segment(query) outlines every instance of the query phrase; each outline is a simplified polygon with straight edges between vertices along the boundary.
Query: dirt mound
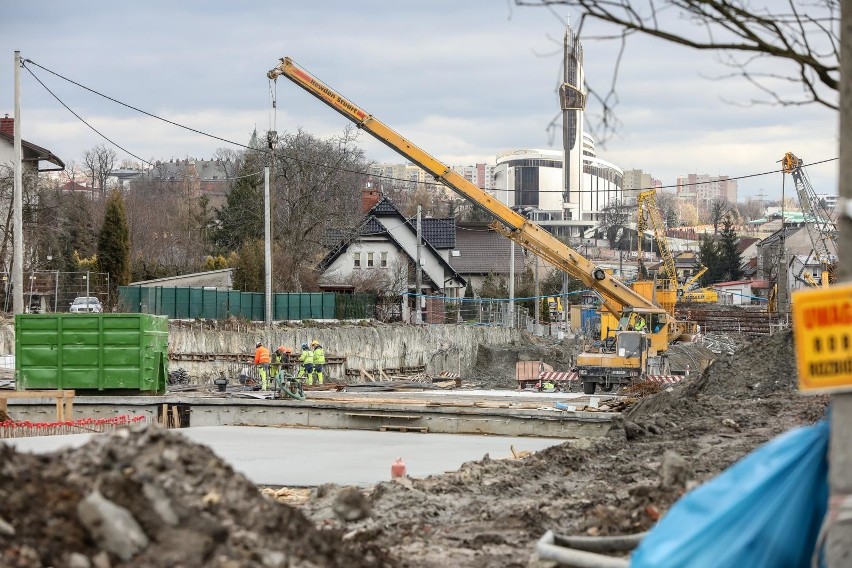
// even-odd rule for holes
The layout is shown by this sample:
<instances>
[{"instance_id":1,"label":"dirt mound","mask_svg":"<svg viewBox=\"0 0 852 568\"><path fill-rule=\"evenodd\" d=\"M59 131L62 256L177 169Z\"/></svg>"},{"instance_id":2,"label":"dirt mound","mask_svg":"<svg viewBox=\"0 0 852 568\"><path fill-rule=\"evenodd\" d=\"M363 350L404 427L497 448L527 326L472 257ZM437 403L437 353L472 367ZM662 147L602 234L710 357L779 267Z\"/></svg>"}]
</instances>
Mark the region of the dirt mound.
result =
<instances>
[{"instance_id":1,"label":"dirt mound","mask_svg":"<svg viewBox=\"0 0 852 568\"><path fill-rule=\"evenodd\" d=\"M211 566L224 568L304 566L374 567L387 565L387 556L376 547L343 542L341 533L332 530L320 532L300 511L274 502L260 494L256 486L235 472L208 449L154 426L133 431L125 430L97 437L81 448L44 456L17 453L12 447L0 445L0 565L24 567L59 566Z\"/></svg>"},{"instance_id":2,"label":"dirt mound","mask_svg":"<svg viewBox=\"0 0 852 568\"><path fill-rule=\"evenodd\" d=\"M669 413L675 416L683 416L688 413L712 413L718 411L704 396L716 397L727 400L760 399L769 398L779 395L787 398L797 396L797 376L792 330L783 330L773 335L757 339L738 349L734 354L717 359L697 377L683 382L665 391L641 401L627 412L627 420L637 420L642 417L660 413Z\"/></svg>"},{"instance_id":3,"label":"dirt mound","mask_svg":"<svg viewBox=\"0 0 852 568\"><path fill-rule=\"evenodd\" d=\"M479 345L473 368L466 374L466 379L477 383L483 388L516 388L517 384L515 371L517 361L543 361L558 371L568 371L573 365L581 346L578 340L570 339L558 340L550 338L531 338L528 343L517 343L501 345Z\"/></svg>"},{"instance_id":4,"label":"dirt mound","mask_svg":"<svg viewBox=\"0 0 852 568\"><path fill-rule=\"evenodd\" d=\"M744 396L762 398L781 392L795 392L798 387L798 380L792 330L786 329L769 336L759 338L737 350L733 355L717 359L689 388L687 394L693 396L697 393L716 395L728 398L740 398Z\"/></svg>"}]
</instances>

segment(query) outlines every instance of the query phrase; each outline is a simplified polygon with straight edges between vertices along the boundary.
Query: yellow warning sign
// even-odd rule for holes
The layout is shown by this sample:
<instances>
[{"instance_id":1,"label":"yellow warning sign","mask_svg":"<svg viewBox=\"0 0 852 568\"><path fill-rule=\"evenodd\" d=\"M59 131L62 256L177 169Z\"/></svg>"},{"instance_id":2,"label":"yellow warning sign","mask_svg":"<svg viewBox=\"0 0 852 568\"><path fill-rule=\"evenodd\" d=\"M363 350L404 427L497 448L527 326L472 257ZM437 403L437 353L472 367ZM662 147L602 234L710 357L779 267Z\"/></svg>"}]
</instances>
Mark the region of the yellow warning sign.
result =
<instances>
[{"instance_id":1,"label":"yellow warning sign","mask_svg":"<svg viewBox=\"0 0 852 568\"><path fill-rule=\"evenodd\" d=\"M829 392L852 391L852 283L826 288L795 291L792 298L792 310L800 390L808 392Z\"/></svg>"}]
</instances>

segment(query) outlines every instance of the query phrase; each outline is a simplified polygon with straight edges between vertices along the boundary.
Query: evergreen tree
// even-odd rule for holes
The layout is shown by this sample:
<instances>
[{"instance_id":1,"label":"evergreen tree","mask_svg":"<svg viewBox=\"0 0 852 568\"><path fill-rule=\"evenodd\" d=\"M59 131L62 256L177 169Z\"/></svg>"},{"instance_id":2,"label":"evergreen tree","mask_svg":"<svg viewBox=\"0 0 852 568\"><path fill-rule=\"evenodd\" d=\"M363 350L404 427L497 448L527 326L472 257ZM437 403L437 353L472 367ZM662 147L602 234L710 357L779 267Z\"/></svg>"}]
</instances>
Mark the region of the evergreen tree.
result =
<instances>
[{"instance_id":1,"label":"evergreen tree","mask_svg":"<svg viewBox=\"0 0 852 568\"><path fill-rule=\"evenodd\" d=\"M258 171L262 169L258 158L248 151L244 167L240 170L242 174L236 181L226 196L226 201L222 208L215 211L218 223L212 238L215 252L224 253L239 250L246 241L257 239L262 239L264 235L263 188L263 177Z\"/></svg>"},{"instance_id":2,"label":"evergreen tree","mask_svg":"<svg viewBox=\"0 0 852 568\"><path fill-rule=\"evenodd\" d=\"M463 321L470 321L476 318L478 311L478 305L472 300L475 298L471 281L472 280L468 280L465 290L464 297L465 301L462 301L461 317Z\"/></svg>"},{"instance_id":3,"label":"evergreen tree","mask_svg":"<svg viewBox=\"0 0 852 568\"><path fill-rule=\"evenodd\" d=\"M106 205L104 221L98 235L97 254L97 260L98 272L109 273L110 297L115 299L118 286L123 286L129 284L131 277L130 242L130 232L122 195L119 190L113 190L109 195Z\"/></svg>"},{"instance_id":4,"label":"evergreen tree","mask_svg":"<svg viewBox=\"0 0 852 568\"><path fill-rule=\"evenodd\" d=\"M253 240L247 241L240 247L234 267L234 288L242 291L253 292L265 292L265 261L264 244L263 240Z\"/></svg>"},{"instance_id":5,"label":"evergreen tree","mask_svg":"<svg viewBox=\"0 0 852 568\"><path fill-rule=\"evenodd\" d=\"M720 269L724 279L733 281L741 279L743 275L741 267L742 263L741 253L737 249L739 238L735 230L732 216L729 214L723 218L723 226L718 247L718 253Z\"/></svg>"},{"instance_id":6,"label":"evergreen tree","mask_svg":"<svg viewBox=\"0 0 852 568\"><path fill-rule=\"evenodd\" d=\"M712 237L708 235L704 235L699 246L699 259L702 265L708 269L699 280L700 286L705 287L714 283L722 281L720 263L718 249L716 244Z\"/></svg>"},{"instance_id":7,"label":"evergreen tree","mask_svg":"<svg viewBox=\"0 0 852 568\"><path fill-rule=\"evenodd\" d=\"M479 296L483 298L497 298L504 299L508 297L508 287L505 278L499 277L493 273L488 273L479 289Z\"/></svg>"}]
</instances>

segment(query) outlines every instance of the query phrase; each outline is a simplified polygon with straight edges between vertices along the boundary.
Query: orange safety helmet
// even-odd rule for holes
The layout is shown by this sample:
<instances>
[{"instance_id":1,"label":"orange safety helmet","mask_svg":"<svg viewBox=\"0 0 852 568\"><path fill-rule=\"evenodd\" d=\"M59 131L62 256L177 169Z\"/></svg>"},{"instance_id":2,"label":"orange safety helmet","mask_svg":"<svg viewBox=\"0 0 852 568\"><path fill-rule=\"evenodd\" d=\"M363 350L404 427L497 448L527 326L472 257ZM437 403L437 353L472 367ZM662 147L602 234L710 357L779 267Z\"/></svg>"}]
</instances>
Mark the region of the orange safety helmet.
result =
<instances>
[{"instance_id":1,"label":"orange safety helmet","mask_svg":"<svg viewBox=\"0 0 852 568\"><path fill-rule=\"evenodd\" d=\"M276 348L276 352L287 353L292 353L292 352L291 348L287 347L286 347L282 345Z\"/></svg>"}]
</instances>

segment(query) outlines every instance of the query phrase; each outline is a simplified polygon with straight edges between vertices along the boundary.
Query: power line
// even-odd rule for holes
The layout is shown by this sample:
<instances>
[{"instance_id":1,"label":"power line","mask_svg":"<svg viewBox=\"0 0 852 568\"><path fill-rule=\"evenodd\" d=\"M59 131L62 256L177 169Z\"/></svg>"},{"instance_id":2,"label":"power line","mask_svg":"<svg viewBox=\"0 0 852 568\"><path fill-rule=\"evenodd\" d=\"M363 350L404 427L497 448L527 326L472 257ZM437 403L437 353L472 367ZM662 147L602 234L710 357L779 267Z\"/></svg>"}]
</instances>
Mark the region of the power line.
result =
<instances>
[{"instance_id":1,"label":"power line","mask_svg":"<svg viewBox=\"0 0 852 568\"><path fill-rule=\"evenodd\" d=\"M381 174L372 174L368 172L338 166L334 166L260 148L255 148L245 144L234 141L170 120L121 101L62 75L29 59L23 59L22 65L51 95L80 120L103 138L123 151L149 165L154 165L135 155L108 138L93 127L72 110L56 95L27 67L25 63L30 63L53 75L85 90L125 107L150 117L197 134L246 149L262 153L270 153L302 163L325 168L329 170L368 176L372 178L382 179L430 187L448 187L438 182L414 182L410 180ZM711 182L701 182L664 185L655 187L633 188L629 191L643 191L655 189L664 189L698 185ZM784 172L782 168L757 173L728 177L730 181L745 179ZM838 156L802 165L805 167L814 166L838 160ZM569 192L576 194L594 194L600 191L579 189ZM562 188L558 190L536 190L538 194L553 193L566 193ZM509 193L514 193L521 190L509 189L491 188L491 191L501 191ZM275 108L277 96L270 92ZM613 191L624 191L623 187ZM485 188L478 188L484 191L490 191Z\"/></svg>"},{"instance_id":2,"label":"power line","mask_svg":"<svg viewBox=\"0 0 852 568\"><path fill-rule=\"evenodd\" d=\"M77 113L73 110L39 79L26 65L22 65L38 83L60 103L64 107L70 112L79 120L97 134L110 143L135 158L149 165L153 165L153 164L134 154L106 136L84 119ZM29 60L24 60L25 62Z\"/></svg>"}]
</instances>

